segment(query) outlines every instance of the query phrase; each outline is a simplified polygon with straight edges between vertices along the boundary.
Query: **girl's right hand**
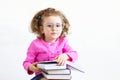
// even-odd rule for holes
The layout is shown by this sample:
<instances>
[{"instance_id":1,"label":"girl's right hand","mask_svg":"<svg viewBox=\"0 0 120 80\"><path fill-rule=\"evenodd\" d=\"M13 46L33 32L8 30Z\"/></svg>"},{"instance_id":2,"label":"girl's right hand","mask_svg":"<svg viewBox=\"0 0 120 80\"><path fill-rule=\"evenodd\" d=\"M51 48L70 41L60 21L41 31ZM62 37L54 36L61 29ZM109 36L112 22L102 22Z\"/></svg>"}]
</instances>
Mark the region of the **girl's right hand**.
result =
<instances>
[{"instance_id":1,"label":"girl's right hand","mask_svg":"<svg viewBox=\"0 0 120 80\"><path fill-rule=\"evenodd\" d=\"M37 67L37 62L34 63L29 66L29 70L33 72L40 72L41 71L40 68Z\"/></svg>"}]
</instances>

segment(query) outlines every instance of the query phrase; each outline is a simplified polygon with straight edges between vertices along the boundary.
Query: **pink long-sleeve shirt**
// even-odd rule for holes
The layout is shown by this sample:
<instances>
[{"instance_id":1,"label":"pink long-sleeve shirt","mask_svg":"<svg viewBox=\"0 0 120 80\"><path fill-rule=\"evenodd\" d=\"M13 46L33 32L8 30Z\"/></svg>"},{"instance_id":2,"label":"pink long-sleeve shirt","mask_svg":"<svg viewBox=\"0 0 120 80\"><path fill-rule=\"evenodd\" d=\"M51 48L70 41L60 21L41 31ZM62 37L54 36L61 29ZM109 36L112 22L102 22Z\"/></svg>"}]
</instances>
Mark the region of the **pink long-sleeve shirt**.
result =
<instances>
[{"instance_id":1,"label":"pink long-sleeve shirt","mask_svg":"<svg viewBox=\"0 0 120 80\"><path fill-rule=\"evenodd\" d=\"M23 63L24 68L27 72L29 74L33 74L33 72L28 70L29 65L35 62L46 61L54 60L56 56L57 56L64 53L68 55L70 57L70 61L74 62L75 61L77 60L78 56L77 52L75 51L69 46L68 41L66 37L62 37L56 40L56 41L52 43L48 43L46 42L42 39L38 39L38 38L32 41L29 47L27 52L27 56L24 62ZM40 72L34 74L36 74L36 75L40 74Z\"/></svg>"}]
</instances>

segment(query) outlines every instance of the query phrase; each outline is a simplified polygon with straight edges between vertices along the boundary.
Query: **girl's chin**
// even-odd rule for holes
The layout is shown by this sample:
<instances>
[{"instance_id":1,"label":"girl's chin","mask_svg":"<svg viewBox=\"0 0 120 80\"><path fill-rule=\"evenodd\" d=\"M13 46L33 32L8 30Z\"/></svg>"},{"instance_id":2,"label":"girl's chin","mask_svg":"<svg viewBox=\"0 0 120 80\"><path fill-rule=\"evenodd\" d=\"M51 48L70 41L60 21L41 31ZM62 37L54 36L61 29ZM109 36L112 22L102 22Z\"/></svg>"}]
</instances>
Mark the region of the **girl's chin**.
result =
<instances>
[{"instance_id":1,"label":"girl's chin","mask_svg":"<svg viewBox=\"0 0 120 80\"><path fill-rule=\"evenodd\" d=\"M51 39L57 39L59 37L57 36L52 36Z\"/></svg>"}]
</instances>

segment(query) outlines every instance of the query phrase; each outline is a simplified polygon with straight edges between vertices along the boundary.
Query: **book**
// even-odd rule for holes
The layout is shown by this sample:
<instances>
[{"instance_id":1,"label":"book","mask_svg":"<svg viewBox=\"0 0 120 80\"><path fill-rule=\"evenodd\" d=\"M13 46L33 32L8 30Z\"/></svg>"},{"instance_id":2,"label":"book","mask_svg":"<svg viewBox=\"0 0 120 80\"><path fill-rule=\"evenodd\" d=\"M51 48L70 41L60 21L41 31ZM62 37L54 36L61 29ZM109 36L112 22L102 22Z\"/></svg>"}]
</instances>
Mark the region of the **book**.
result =
<instances>
[{"instance_id":1,"label":"book","mask_svg":"<svg viewBox=\"0 0 120 80\"><path fill-rule=\"evenodd\" d=\"M41 68L43 76L48 80L70 80L72 78L71 71L70 67L71 67L83 73L85 72L83 71L82 71L80 66L78 66L72 62L67 61L65 65L63 66L58 66L56 61L43 61L45 62L40 62L36 65L40 68Z\"/></svg>"},{"instance_id":2,"label":"book","mask_svg":"<svg viewBox=\"0 0 120 80\"><path fill-rule=\"evenodd\" d=\"M42 61L44 62L39 62L37 65L37 67L43 70L51 70L62 69L66 69L66 65L60 66L58 66L56 61Z\"/></svg>"},{"instance_id":3,"label":"book","mask_svg":"<svg viewBox=\"0 0 120 80\"><path fill-rule=\"evenodd\" d=\"M71 74L71 70L69 69L57 69L55 70L43 70L44 73L49 74Z\"/></svg>"},{"instance_id":4,"label":"book","mask_svg":"<svg viewBox=\"0 0 120 80\"><path fill-rule=\"evenodd\" d=\"M66 69L68 65L69 66L72 67L72 68L77 70L78 71L83 72L81 73L85 73L82 69L81 71L81 67L77 65L72 62L68 61L66 61L66 64L62 66L58 66L56 61L42 61L44 62L40 62L37 64L37 68L38 67L41 69L45 70L49 70L53 69L51 70L62 69Z\"/></svg>"},{"instance_id":5,"label":"book","mask_svg":"<svg viewBox=\"0 0 120 80\"><path fill-rule=\"evenodd\" d=\"M42 73L43 75L46 79L51 80L49 79L54 80L55 79L56 80L60 80L58 79L63 80L67 80L71 79L71 74L47 74L43 72Z\"/></svg>"}]
</instances>

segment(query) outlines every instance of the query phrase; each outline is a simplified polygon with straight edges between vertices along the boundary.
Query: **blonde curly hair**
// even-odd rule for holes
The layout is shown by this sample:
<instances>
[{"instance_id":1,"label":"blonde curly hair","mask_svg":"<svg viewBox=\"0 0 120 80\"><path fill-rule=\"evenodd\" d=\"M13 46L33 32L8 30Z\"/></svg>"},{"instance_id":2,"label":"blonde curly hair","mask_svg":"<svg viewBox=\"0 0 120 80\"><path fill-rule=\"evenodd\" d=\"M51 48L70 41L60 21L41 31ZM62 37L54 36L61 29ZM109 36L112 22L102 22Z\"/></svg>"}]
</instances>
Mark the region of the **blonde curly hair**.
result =
<instances>
[{"instance_id":1,"label":"blonde curly hair","mask_svg":"<svg viewBox=\"0 0 120 80\"><path fill-rule=\"evenodd\" d=\"M31 22L31 23L30 27L32 32L38 35L36 36L39 38L44 38L44 34L42 32L42 26L41 28L43 21L44 17L55 16L60 16L61 20L62 20L63 28L61 35L62 36L66 36L68 33L70 25L68 20L67 19L64 15L65 14L61 14L63 13L53 8L48 8L44 9L40 11L36 14L34 16Z\"/></svg>"}]
</instances>

